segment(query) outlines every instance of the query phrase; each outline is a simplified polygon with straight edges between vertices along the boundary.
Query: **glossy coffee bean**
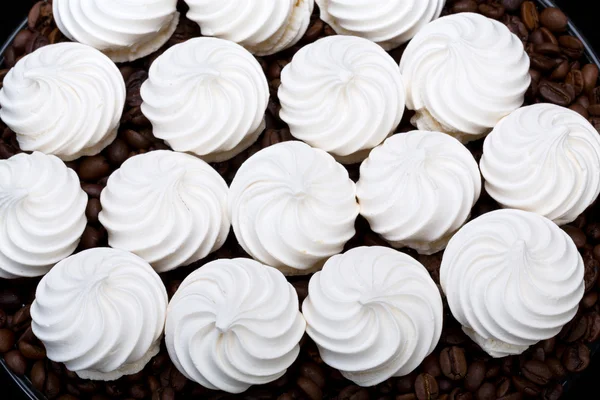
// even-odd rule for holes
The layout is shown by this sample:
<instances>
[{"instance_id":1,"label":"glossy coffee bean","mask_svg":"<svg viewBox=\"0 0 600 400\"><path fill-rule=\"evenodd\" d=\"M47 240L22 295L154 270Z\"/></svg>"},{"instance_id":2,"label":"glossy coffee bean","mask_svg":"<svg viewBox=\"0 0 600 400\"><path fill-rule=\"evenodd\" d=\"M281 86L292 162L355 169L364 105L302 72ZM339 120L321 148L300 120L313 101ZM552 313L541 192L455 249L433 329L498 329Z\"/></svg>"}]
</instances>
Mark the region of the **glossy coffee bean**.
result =
<instances>
[{"instance_id":1,"label":"glossy coffee bean","mask_svg":"<svg viewBox=\"0 0 600 400\"><path fill-rule=\"evenodd\" d=\"M9 369L15 374L20 376L24 375L27 367L27 362L24 356L17 350L11 350L4 355L4 359Z\"/></svg>"},{"instance_id":2,"label":"glossy coffee bean","mask_svg":"<svg viewBox=\"0 0 600 400\"><path fill-rule=\"evenodd\" d=\"M98 156L84 157L80 163L79 168L79 176L82 180L89 181L95 181L101 178L106 176L110 173L111 169L110 165L105 157L100 155L96 155Z\"/></svg>"},{"instance_id":3,"label":"glossy coffee bean","mask_svg":"<svg viewBox=\"0 0 600 400\"><path fill-rule=\"evenodd\" d=\"M448 347L442 350L440 354L440 363L443 374L447 377L453 380L458 380L464 378L467 372L467 364L464 349L456 346Z\"/></svg>"},{"instance_id":4,"label":"glossy coffee bean","mask_svg":"<svg viewBox=\"0 0 600 400\"><path fill-rule=\"evenodd\" d=\"M553 32L562 32L567 29L568 19L566 15L558 8L552 7L547 8L543 9L539 16L540 24Z\"/></svg>"},{"instance_id":5,"label":"glossy coffee bean","mask_svg":"<svg viewBox=\"0 0 600 400\"><path fill-rule=\"evenodd\" d=\"M475 397L476 400L495 400L496 398L496 388L492 383L488 382L487 382L482 385L479 388L476 392Z\"/></svg>"},{"instance_id":6,"label":"glossy coffee bean","mask_svg":"<svg viewBox=\"0 0 600 400\"><path fill-rule=\"evenodd\" d=\"M562 355L561 359L563 364L567 371L572 372L580 372L584 370L589 366L590 360L590 350L586 345L581 343L577 343L568 347Z\"/></svg>"},{"instance_id":7,"label":"glossy coffee bean","mask_svg":"<svg viewBox=\"0 0 600 400\"><path fill-rule=\"evenodd\" d=\"M530 1L524 1L521 6L520 11L520 15L523 22L529 31L533 31L539 27L539 15L534 2Z\"/></svg>"},{"instance_id":8,"label":"glossy coffee bean","mask_svg":"<svg viewBox=\"0 0 600 400\"><path fill-rule=\"evenodd\" d=\"M431 375L426 373L422 373L417 376L415 383L415 392L418 400L433 400L438 398L439 392L439 388L436 379Z\"/></svg>"},{"instance_id":9,"label":"glossy coffee bean","mask_svg":"<svg viewBox=\"0 0 600 400\"><path fill-rule=\"evenodd\" d=\"M543 386L549 383L552 378L552 373L549 368L545 363L535 360L530 360L525 363L522 367L522 372L524 377L536 384Z\"/></svg>"},{"instance_id":10,"label":"glossy coffee bean","mask_svg":"<svg viewBox=\"0 0 600 400\"><path fill-rule=\"evenodd\" d=\"M12 330L5 328L2 329L0 329L0 353L5 353L9 351L14 347L16 339L15 334Z\"/></svg>"},{"instance_id":11,"label":"glossy coffee bean","mask_svg":"<svg viewBox=\"0 0 600 400\"><path fill-rule=\"evenodd\" d=\"M482 384L485 378L486 372L486 367L485 362L481 361L474 361L469 365L465 379L465 388L471 392L475 392Z\"/></svg>"}]
</instances>

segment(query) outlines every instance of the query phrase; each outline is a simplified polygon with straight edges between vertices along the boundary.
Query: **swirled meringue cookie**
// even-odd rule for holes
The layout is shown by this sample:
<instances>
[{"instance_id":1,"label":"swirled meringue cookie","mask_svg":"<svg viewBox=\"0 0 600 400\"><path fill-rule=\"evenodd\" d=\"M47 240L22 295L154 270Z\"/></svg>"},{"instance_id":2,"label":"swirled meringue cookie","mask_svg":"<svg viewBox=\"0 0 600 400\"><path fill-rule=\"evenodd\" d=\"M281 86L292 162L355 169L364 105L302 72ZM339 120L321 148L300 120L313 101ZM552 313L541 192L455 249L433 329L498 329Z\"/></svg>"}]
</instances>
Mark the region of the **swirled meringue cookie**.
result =
<instances>
[{"instance_id":1,"label":"swirled meringue cookie","mask_svg":"<svg viewBox=\"0 0 600 400\"><path fill-rule=\"evenodd\" d=\"M349 179L348 172L327 153L296 140L277 144L261 150L245 161L236 174L230 188L229 211L235 236L244 250L256 260L277 268L288 275L307 274L319 269L327 258L342 251L345 244L355 233L354 225L359 209L355 196L356 192L355 184Z\"/></svg>"},{"instance_id":2,"label":"swirled meringue cookie","mask_svg":"<svg viewBox=\"0 0 600 400\"><path fill-rule=\"evenodd\" d=\"M274 54L295 45L306 32L314 6L314 0L255 0L251 1L243 0L184 0L190 8L186 16L200 26L202 35L217 37L238 43L257 56L265 56Z\"/></svg>"},{"instance_id":3,"label":"swirled meringue cookie","mask_svg":"<svg viewBox=\"0 0 600 400\"><path fill-rule=\"evenodd\" d=\"M342 162L353 163L362 161L371 149L379 144L395 130L401 120L405 106L405 91L402 77L394 60L380 47L365 39L348 36L330 36L303 47L281 73L281 84L278 93L281 104L280 118L289 124L291 135L315 147L325 150Z\"/></svg>"},{"instance_id":4,"label":"swirled meringue cookie","mask_svg":"<svg viewBox=\"0 0 600 400\"><path fill-rule=\"evenodd\" d=\"M49 360L60 362L83 379L104 380L115 380L124 375L134 374L142 370L149 360L159 352L165 320L168 299L166 289L160 278L144 260L128 252L107 248L94 248L71 256L58 263L38 284L35 300L31 306L32 328L34 335L44 343Z\"/></svg>"},{"instance_id":5,"label":"swirled meringue cookie","mask_svg":"<svg viewBox=\"0 0 600 400\"><path fill-rule=\"evenodd\" d=\"M370 40L378 44L386 50L391 50L407 42L427 23L439 17L445 4L445 0L391 0L381 1L376 4L371 0L315 0L319 7L321 19L330 25L338 34L362 37Z\"/></svg>"},{"instance_id":6,"label":"swirled meringue cookie","mask_svg":"<svg viewBox=\"0 0 600 400\"><path fill-rule=\"evenodd\" d=\"M166 347L175 367L189 379L207 388L240 394L251 386L269 383L281 377L299 355L299 342L305 331L306 324L299 308L296 291L279 271L250 259L238 258L213 261L190 274L181 284L168 306L165 336Z\"/></svg>"},{"instance_id":7,"label":"swirled meringue cookie","mask_svg":"<svg viewBox=\"0 0 600 400\"><path fill-rule=\"evenodd\" d=\"M440 269L440 282L453 315L463 326L463 330L492 357L520 354L533 344L557 335L565 324L574 317L584 293L584 266L583 261L575 245L568 235L549 219L530 212L518 210L497 210L481 216L466 224L450 241L444 253Z\"/></svg>"},{"instance_id":8,"label":"swirled meringue cookie","mask_svg":"<svg viewBox=\"0 0 600 400\"><path fill-rule=\"evenodd\" d=\"M372 229L395 247L410 247L423 254L432 254L443 249L452 235L465 223L481 193L481 176L476 162L469 150L454 138L440 132L413 131L392 136L381 145L373 149L360 168L360 178L357 184L357 192L361 213L368 221Z\"/></svg>"},{"instance_id":9,"label":"swirled meringue cookie","mask_svg":"<svg viewBox=\"0 0 600 400\"><path fill-rule=\"evenodd\" d=\"M0 278L38 277L45 274L58 262L73 253L79 242L87 222L85 215L87 195L81 188L77 174L55 156L35 152L30 155L22 153L0 162Z\"/></svg>"},{"instance_id":10,"label":"swirled meringue cookie","mask_svg":"<svg viewBox=\"0 0 600 400\"><path fill-rule=\"evenodd\" d=\"M100 197L102 208L98 219L108 232L109 246L130 251L150 263L157 272L165 272L200 260L223 245L230 229L230 224L227 212L227 201L228 187L222 177L207 163L191 155L169 151L155 151L131 157L116 171L111 175Z\"/></svg>"},{"instance_id":11,"label":"swirled meringue cookie","mask_svg":"<svg viewBox=\"0 0 600 400\"><path fill-rule=\"evenodd\" d=\"M154 136L166 141L174 150L192 153L209 162L227 160L240 153L254 143L265 127L264 117L269 99L269 89L266 77L258 61L244 48L230 41L214 38L195 38L174 46L158 57L150 67L148 80L144 82L141 88L142 105L141 110L152 123Z\"/></svg>"},{"instance_id":12,"label":"swirled meringue cookie","mask_svg":"<svg viewBox=\"0 0 600 400\"><path fill-rule=\"evenodd\" d=\"M522 43L503 23L474 13L460 13L439 18L423 27L408 44L400 63L400 69L407 84L407 108L417 111L411 122L420 129L446 132L464 143L484 137L500 119L521 106L531 79L529 73L530 62Z\"/></svg>"},{"instance_id":13,"label":"swirled meringue cookie","mask_svg":"<svg viewBox=\"0 0 600 400\"><path fill-rule=\"evenodd\" d=\"M177 0L53 0L53 15L57 26L64 35L73 41L91 46L103 52L115 62L123 62L132 61L146 56L156 51L165 44L175 31L179 21L179 14L176 10Z\"/></svg>"},{"instance_id":14,"label":"swirled meringue cookie","mask_svg":"<svg viewBox=\"0 0 600 400\"><path fill-rule=\"evenodd\" d=\"M125 101L125 84L119 70L112 61L100 52L88 46L76 43L61 43L45 46L22 58L8 73L4 79L0 95L0 118L16 133L20 148L25 151L37 151L58 156L66 162L82 157L97 154L113 141L116 136Z\"/></svg>"},{"instance_id":15,"label":"swirled meringue cookie","mask_svg":"<svg viewBox=\"0 0 600 400\"><path fill-rule=\"evenodd\" d=\"M343 254L331 257L320 271L311 278L309 285L309 294L301 307L307 323L307 333L316 343L323 361L341 372L343 376L361 386L373 386L393 376L403 376L411 373L436 346L441 335L443 318L443 307L440 292L424 266L409 256L390 248L374 246L354 248Z\"/></svg>"},{"instance_id":16,"label":"swirled meringue cookie","mask_svg":"<svg viewBox=\"0 0 600 400\"><path fill-rule=\"evenodd\" d=\"M547 103L542 103L518 109L500 121L485 140L483 154L480 164L487 192L504 207L520 209L537 213L546 217L561 225L574 221L600 194L600 139L597 131L586 119L576 112L566 108Z\"/></svg>"}]
</instances>

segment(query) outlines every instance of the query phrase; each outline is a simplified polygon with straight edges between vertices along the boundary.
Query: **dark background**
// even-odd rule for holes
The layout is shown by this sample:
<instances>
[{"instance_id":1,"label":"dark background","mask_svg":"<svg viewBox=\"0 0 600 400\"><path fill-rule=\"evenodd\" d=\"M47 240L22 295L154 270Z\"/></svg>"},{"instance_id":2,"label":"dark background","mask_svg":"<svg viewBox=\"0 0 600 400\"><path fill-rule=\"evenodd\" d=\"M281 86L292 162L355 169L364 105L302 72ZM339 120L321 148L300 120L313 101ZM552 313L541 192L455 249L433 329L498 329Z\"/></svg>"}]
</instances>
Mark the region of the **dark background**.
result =
<instances>
[{"instance_id":1,"label":"dark background","mask_svg":"<svg viewBox=\"0 0 600 400\"><path fill-rule=\"evenodd\" d=\"M600 21L600 14L593 12L592 5L596 2L591 0L554 0L572 20L596 51L600 55L600 29L598 25ZM21 23L28 10L34 2L30 0L15 0L5 3L0 11L0 45L6 37ZM597 387L600 376L600 353L589 367L578 379L577 383L564 399L566 400L599 399L600 395L589 393L594 393L593 386ZM6 377L0 368L0 398L8 400L20 400L21 397L15 389L15 385Z\"/></svg>"}]
</instances>

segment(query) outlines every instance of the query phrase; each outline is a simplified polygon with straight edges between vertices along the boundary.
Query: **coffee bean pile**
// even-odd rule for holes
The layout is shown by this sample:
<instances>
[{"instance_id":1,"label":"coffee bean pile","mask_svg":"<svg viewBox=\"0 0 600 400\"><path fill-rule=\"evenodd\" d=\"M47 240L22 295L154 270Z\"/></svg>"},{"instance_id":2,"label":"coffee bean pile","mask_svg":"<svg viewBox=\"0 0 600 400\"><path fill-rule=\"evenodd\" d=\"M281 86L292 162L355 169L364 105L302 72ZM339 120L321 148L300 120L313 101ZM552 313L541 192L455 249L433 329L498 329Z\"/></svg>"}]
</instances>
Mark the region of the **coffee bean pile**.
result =
<instances>
[{"instance_id":1,"label":"coffee bean pile","mask_svg":"<svg viewBox=\"0 0 600 400\"><path fill-rule=\"evenodd\" d=\"M528 398L558 400L563 393L563 383L590 365L590 348L600 342L600 201L590 207L571 224L563 228L572 238L583 257L585 265L585 294L577 315L556 337L539 343L520 356L492 359L464 334L445 303L444 329L439 345L414 373L404 377L390 379L372 388L361 388L344 379L339 372L324 364L314 343L306 335L302 340L300 357L282 378L270 384L252 388L239 396L210 391L188 380L174 368L164 347L142 372L111 382L82 380L61 364L47 360L44 347L32 333L29 309L39 278L0 282L0 353L13 373L30 381L32 386L49 399L69 400L148 399L156 400L195 399L317 400L321 399L356 400L516 400ZM477 12L502 22L522 40L531 60L532 83L527 93L526 103L550 102L571 108L585 117L600 131L600 87L598 83L599 68L585 60L582 41L567 32L567 17L557 8L542 9L532 1L514 0L449 0L444 13ZM183 17L177 31L160 51L143 59L119 65L127 87L126 105L117 139L100 154L67 163L79 175L82 187L89 197L86 213L88 223L77 251L107 245L107 234L97 219L101 208L99 197L111 173L131 156L169 147L153 136L151 125L141 112L140 87L153 60L167 48L200 34L198 26ZM298 45L279 54L259 59L269 81L271 96L267 114L267 129L254 146L232 160L213 165L229 184L244 160L262 148L293 139L286 124L278 118L280 107L276 96L281 71L299 48L322 37L336 33L319 18L316 10L308 31ZM67 40L53 22L51 3L42 1L33 5L28 17L28 27L20 32L4 55L5 63L0 70L0 83L10 68L23 56L42 46ZM161 275L171 297L188 273L214 259L246 256L231 234L224 247L203 261ZM370 230L366 221L360 217L356 222L357 233L345 249L363 245L388 245ZM4 159L21 152L13 132L0 122L0 158ZM421 256L412 251L405 251L423 263L438 286L441 255ZM475 217L500 207L484 192L472 212ZM308 293L308 277L289 278L302 302ZM409 122L412 113L407 111L398 129L401 133L413 129ZM477 160L482 156L482 140L468 145ZM358 180L358 164L347 167L352 179ZM389 53L399 62L403 47ZM184 14L187 8L181 0L178 7Z\"/></svg>"}]
</instances>

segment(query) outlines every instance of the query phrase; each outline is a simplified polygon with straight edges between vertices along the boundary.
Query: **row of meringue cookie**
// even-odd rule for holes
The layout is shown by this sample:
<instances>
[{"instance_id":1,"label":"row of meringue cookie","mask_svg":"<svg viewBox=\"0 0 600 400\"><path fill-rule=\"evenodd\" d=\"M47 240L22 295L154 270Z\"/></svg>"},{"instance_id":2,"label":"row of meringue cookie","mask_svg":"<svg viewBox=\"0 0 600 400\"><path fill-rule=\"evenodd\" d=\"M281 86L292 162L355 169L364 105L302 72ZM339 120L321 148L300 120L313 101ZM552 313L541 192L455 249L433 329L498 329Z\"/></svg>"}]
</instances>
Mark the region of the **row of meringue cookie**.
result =
<instances>
[{"instance_id":1,"label":"row of meringue cookie","mask_svg":"<svg viewBox=\"0 0 600 400\"><path fill-rule=\"evenodd\" d=\"M148 55L160 49L176 30L180 18L176 0L147 0L130 3L100 0L54 0L53 5L53 15L58 27L65 36L74 41L89 45L103 52L116 62L132 61ZM261 56L274 54L293 46L303 37L311 21L315 0L259 0L250 2L242 0L186 0L189 10L186 16L200 26L202 35L226 39L241 45L254 54ZM390 0L384 5L375 7L367 0L348 2L337 0L316 0L320 9L321 19L327 23L339 34L359 36L380 44L386 51L408 42L428 22L439 17L446 0Z\"/></svg>"},{"instance_id":2,"label":"row of meringue cookie","mask_svg":"<svg viewBox=\"0 0 600 400\"><path fill-rule=\"evenodd\" d=\"M208 263L185 278L168 304L165 287L156 272L142 259L125 251L107 248L91 249L69 257L57 264L39 283L31 310L33 333L44 343L49 359L61 363L84 379L111 380L139 372L158 351L164 330L167 351L176 368L189 379L207 388L239 393L254 385L265 384L280 378L298 357L301 340L305 332L314 339L325 362L341 371L344 376L362 386L372 386L391 377L409 374L433 351L441 336L443 313L441 294L424 266L405 254L385 247L360 247L330 258L322 271L313 276L309 285L309 293L300 310L297 292L280 271L250 259L221 259Z\"/></svg>"}]
</instances>

